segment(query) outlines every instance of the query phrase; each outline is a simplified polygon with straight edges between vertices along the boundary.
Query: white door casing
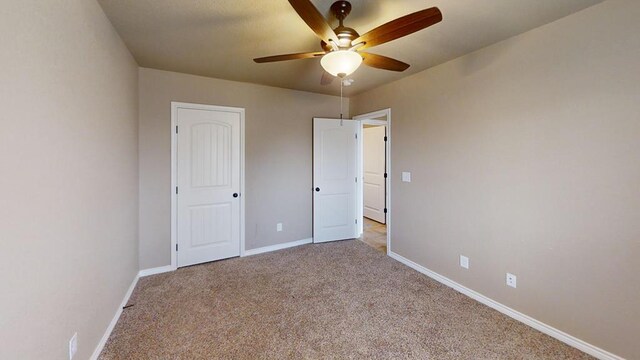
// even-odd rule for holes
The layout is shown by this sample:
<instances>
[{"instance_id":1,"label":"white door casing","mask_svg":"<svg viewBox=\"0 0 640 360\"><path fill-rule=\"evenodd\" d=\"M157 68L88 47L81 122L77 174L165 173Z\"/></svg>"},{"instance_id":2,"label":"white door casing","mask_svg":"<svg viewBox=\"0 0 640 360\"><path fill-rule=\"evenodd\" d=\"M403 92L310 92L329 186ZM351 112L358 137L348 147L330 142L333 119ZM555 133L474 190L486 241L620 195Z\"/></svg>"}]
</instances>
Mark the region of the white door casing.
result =
<instances>
[{"instance_id":1,"label":"white door casing","mask_svg":"<svg viewBox=\"0 0 640 360\"><path fill-rule=\"evenodd\" d=\"M314 118L313 171L313 238L315 243L338 240L351 239L357 237L356 193L357 169L357 135L359 122L351 120L346 120Z\"/></svg>"},{"instance_id":2,"label":"white door casing","mask_svg":"<svg viewBox=\"0 0 640 360\"><path fill-rule=\"evenodd\" d=\"M385 205L386 193L385 172L386 163L385 159L386 155L385 140L386 131L385 126L376 126L374 127L365 127L362 132L363 136L363 201L363 215L368 218L381 223L386 223Z\"/></svg>"},{"instance_id":3,"label":"white door casing","mask_svg":"<svg viewBox=\"0 0 640 360\"><path fill-rule=\"evenodd\" d=\"M243 114L238 109L189 104L174 104L173 114L176 127L176 225L176 249L177 253L176 266L185 266L232 257L239 256L241 251L241 125Z\"/></svg>"},{"instance_id":4,"label":"white door casing","mask_svg":"<svg viewBox=\"0 0 640 360\"><path fill-rule=\"evenodd\" d=\"M365 125L382 125L386 127L386 134L387 138L386 145L386 170L387 174L386 185L386 206L387 210L386 217L387 239L387 254L391 254L392 246L391 236L393 232L392 225L392 196L391 187L393 180L392 150L392 128L391 109L389 108L354 116L353 119L360 122L360 133ZM357 197L358 211L357 215L360 219L363 215L363 181L358 181ZM361 178L364 177L363 171L362 148L363 142L359 142L358 157L358 174ZM363 232L362 221L357 229L360 236Z\"/></svg>"}]
</instances>

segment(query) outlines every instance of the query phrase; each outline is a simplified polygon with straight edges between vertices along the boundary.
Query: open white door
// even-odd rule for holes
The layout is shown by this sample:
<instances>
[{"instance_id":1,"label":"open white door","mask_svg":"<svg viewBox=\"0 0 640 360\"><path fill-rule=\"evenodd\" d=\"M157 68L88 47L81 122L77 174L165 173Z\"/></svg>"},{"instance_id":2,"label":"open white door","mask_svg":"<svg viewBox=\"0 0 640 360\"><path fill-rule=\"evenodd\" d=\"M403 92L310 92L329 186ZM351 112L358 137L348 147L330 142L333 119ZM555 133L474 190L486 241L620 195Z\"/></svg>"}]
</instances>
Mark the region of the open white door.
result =
<instances>
[{"instance_id":1,"label":"open white door","mask_svg":"<svg viewBox=\"0 0 640 360\"><path fill-rule=\"evenodd\" d=\"M313 238L315 243L338 240L351 239L357 237L356 192L357 170L357 135L359 122L351 120L327 119L314 118L313 172Z\"/></svg>"},{"instance_id":2,"label":"open white door","mask_svg":"<svg viewBox=\"0 0 640 360\"><path fill-rule=\"evenodd\" d=\"M385 126L374 126L372 127L365 127L363 130L363 195L364 199L363 204L363 215L368 218L376 221L380 223L386 223L386 215L384 211L386 203L386 183L385 179L386 165L386 151L385 142L386 130Z\"/></svg>"},{"instance_id":3,"label":"open white door","mask_svg":"<svg viewBox=\"0 0 640 360\"><path fill-rule=\"evenodd\" d=\"M186 104L174 104L177 138L177 186L175 190L177 202L177 266L181 267L240 255L241 207L240 195L241 183L241 118L244 114L240 108L230 111L225 108L204 105Z\"/></svg>"}]
</instances>

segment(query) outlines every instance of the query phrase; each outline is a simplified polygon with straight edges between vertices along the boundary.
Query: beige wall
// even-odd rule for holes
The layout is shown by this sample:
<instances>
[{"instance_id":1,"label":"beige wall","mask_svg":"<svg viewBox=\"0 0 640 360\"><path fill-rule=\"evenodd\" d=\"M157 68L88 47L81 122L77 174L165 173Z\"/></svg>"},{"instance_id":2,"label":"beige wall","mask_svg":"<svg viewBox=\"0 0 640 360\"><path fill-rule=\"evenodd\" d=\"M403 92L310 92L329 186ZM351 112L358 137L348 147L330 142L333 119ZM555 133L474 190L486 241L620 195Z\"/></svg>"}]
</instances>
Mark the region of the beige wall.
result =
<instances>
[{"instance_id":1,"label":"beige wall","mask_svg":"<svg viewBox=\"0 0 640 360\"><path fill-rule=\"evenodd\" d=\"M312 117L339 117L340 99L336 97L264 86L141 68L139 74L140 114L139 135L140 190L140 269L170 265L170 145L171 133L170 102L176 101L246 108L246 128L245 133L246 183L245 197L246 205L246 250L308 238L312 237ZM283 223L284 232L275 232L278 221ZM348 113L348 100L345 99L344 114Z\"/></svg>"},{"instance_id":2,"label":"beige wall","mask_svg":"<svg viewBox=\"0 0 640 360\"><path fill-rule=\"evenodd\" d=\"M0 359L68 359L68 341L77 330L79 340L77 359L86 359L91 355L115 313L138 270L137 227L137 65L95 1L78 0L58 1L23 0L4 2L0 11L0 100L2 129L0 133L0 285Z\"/></svg>"},{"instance_id":3,"label":"beige wall","mask_svg":"<svg viewBox=\"0 0 640 360\"><path fill-rule=\"evenodd\" d=\"M392 250L489 297L595 345L630 359L640 358L640 280L640 35L640 1L610 0L553 23L434 68L351 98L351 115L355 115L387 107L392 107ZM504 283L507 270L518 276L518 289L507 288ZM471 269L465 270L457 265L460 253L470 257ZM412 171L412 183L400 182L401 171Z\"/></svg>"}]
</instances>

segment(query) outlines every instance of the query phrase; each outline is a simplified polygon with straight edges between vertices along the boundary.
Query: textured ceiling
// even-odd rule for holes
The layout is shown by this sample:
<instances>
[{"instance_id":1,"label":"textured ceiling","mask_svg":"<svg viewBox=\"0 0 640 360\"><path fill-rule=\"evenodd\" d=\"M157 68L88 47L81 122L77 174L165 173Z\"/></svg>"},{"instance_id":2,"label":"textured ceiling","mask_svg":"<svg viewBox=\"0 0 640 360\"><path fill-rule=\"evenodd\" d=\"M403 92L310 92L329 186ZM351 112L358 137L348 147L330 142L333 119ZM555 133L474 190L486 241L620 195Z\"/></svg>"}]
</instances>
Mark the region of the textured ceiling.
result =
<instances>
[{"instance_id":1,"label":"textured ceiling","mask_svg":"<svg viewBox=\"0 0 640 360\"><path fill-rule=\"evenodd\" d=\"M98 0L104 10L140 65L144 67L329 94L339 94L339 81L327 86L320 85L322 70L318 58L261 64L253 63L252 58L279 54L321 50L318 39L299 17L286 0ZM403 73L398 73L361 66L350 78L354 79L353 85L345 88L345 95L355 94L420 71L553 21L598 3L603 0L352 0L353 9L344 25L354 28L361 34L390 20L415 11L434 6L441 8L444 19L441 23L398 40L366 50L410 63L411 67ZM327 18L332 0L312 0L317 7ZM338 21L329 17L330 24L335 27Z\"/></svg>"}]
</instances>

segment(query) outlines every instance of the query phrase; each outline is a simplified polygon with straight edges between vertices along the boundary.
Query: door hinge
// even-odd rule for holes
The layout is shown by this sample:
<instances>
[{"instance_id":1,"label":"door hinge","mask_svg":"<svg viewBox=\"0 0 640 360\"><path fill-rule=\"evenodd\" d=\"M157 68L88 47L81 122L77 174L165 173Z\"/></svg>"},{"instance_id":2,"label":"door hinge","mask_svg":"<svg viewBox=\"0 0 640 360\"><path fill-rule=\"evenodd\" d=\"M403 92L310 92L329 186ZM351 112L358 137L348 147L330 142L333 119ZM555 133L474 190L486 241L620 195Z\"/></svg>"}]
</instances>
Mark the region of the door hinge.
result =
<instances>
[{"instance_id":1,"label":"door hinge","mask_svg":"<svg viewBox=\"0 0 640 360\"><path fill-rule=\"evenodd\" d=\"M355 220L355 224L357 224L358 223L356 218Z\"/></svg>"},{"instance_id":2,"label":"door hinge","mask_svg":"<svg viewBox=\"0 0 640 360\"><path fill-rule=\"evenodd\" d=\"M384 141L386 142L388 140L387 136L384 136Z\"/></svg>"},{"instance_id":3,"label":"door hinge","mask_svg":"<svg viewBox=\"0 0 640 360\"><path fill-rule=\"evenodd\" d=\"M358 137L356 132L355 135L355 139L359 138Z\"/></svg>"},{"instance_id":4,"label":"door hinge","mask_svg":"<svg viewBox=\"0 0 640 360\"><path fill-rule=\"evenodd\" d=\"M387 211L387 208L384 208L384 212L386 215Z\"/></svg>"},{"instance_id":5,"label":"door hinge","mask_svg":"<svg viewBox=\"0 0 640 360\"><path fill-rule=\"evenodd\" d=\"M386 173L384 173L384 178L387 178L388 176L388 174Z\"/></svg>"},{"instance_id":6,"label":"door hinge","mask_svg":"<svg viewBox=\"0 0 640 360\"><path fill-rule=\"evenodd\" d=\"M175 129L176 134L178 134L178 126L176 126Z\"/></svg>"},{"instance_id":7,"label":"door hinge","mask_svg":"<svg viewBox=\"0 0 640 360\"><path fill-rule=\"evenodd\" d=\"M178 245L176 242L176 251L178 251Z\"/></svg>"},{"instance_id":8,"label":"door hinge","mask_svg":"<svg viewBox=\"0 0 640 360\"><path fill-rule=\"evenodd\" d=\"M176 186L175 192L176 190L176 195L177 195L179 191L178 192L178 187Z\"/></svg>"},{"instance_id":9,"label":"door hinge","mask_svg":"<svg viewBox=\"0 0 640 360\"><path fill-rule=\"evenodd\" d=\"M357 184L357 178L356 176L355 181Z\"/></svg>"}]
</instances>

